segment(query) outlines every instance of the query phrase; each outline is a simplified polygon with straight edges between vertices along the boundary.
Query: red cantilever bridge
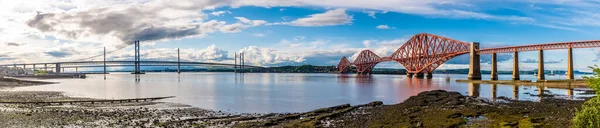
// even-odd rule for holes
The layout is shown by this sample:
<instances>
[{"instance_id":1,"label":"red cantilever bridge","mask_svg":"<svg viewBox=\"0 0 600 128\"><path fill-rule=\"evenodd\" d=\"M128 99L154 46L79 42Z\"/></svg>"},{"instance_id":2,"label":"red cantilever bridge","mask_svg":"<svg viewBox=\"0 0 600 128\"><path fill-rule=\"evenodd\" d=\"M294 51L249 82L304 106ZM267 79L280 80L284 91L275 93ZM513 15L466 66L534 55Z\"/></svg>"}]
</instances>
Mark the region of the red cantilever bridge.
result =
<instances>
[{"instance_id":1,"label":"red cantilever bridge","mask_svg":"<svg viewBox=\"0 0 600 128\"><path fill-rule=\"evenodd\" d=\"M496 53L502 53L513 52L515 57L513 79L519 80L518 67L518 52L527 51L540 51L539 71L543 74L543 50L564 49L569 49L568 64L568 78L573 80L572 48L583 48L600 47L600 40L590 41L567 42L529 45L479 49L479 43L469 43L448 38L426 33L422 33L415 35L394 52L391 56L381 57L369 50L362 50L354 62L350 62L344 55L338 65L339 72L343 73L348 71L350 66L354 65L359 74L369 74L378 63L389 61L394 61L399 63L406 69L409 76L417 73L417 77L422 77L426 72L430 76L435 69L449 60L459 55L471 53L470 78L473 74L477 80L477 75L481 76L479 73L479 54L492 54L492 79L497 79ZM543 81L544 75L539 75Z\"/></svg>"}]
</instances>

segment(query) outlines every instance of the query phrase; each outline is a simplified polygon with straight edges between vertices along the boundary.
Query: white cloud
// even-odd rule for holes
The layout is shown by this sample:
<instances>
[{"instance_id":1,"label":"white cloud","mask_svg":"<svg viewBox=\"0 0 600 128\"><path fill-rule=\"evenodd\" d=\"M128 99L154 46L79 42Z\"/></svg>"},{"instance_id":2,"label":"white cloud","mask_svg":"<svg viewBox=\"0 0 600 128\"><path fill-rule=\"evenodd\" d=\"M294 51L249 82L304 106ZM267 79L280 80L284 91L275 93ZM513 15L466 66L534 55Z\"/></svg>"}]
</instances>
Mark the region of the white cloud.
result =
<instances>
[{"instance_id":1,"label":"white cloud","mask_svg":"<svg viewBox=\"0 0 600 128\"><path fill-rule=\"evenodd\" d=\"M267 22L263 20L250 20L244 17L234 17L237 19L241 22L247 24L251 25L252 26L258 26L266 24Z\"/></svg>"},{"instance_id":2,"label":"white cloud","mask_svg":"<svg viewBox=\"0 0 600 128\"><path fill-rule=\"evenodd\" d=\"M304 26L308 27L315 26L330 26L347 24L351 24L353 19L352 17L346 14L345 9L341 8L340 9L336 9L327 11L323 13L315 14L313 14L307 17L294 20L294 21L287 23L293 26Z\"/></svg>"},{"instance_id":3,"label":"white cloud","mask_svg":"<svg viewBox=\"0 0 600 128\"><path fill-rule=\"evenodd\" d=\"M388 12L386 11L363 11L363 13L365 13L369 16L375 19L377 18L376 15L376 14L380 13L381 14L385 14Z\"/></svg>"},{"instance_id":4,"label":"white cloud","mask_svg":"<svg viewBox=\"0 0 600 128\"><path fill-rule=\"evenodd\" d=\"M379 25L375 27L378 29L395 29L395 27L390 27L387 25Z\"/></svg>"},{"instance_id":5,"label":"white cloud","mask_svg":"<svg viewBox=\"0 0 600 128\"><path fill-rule=\"evenodd\" d=\"M230 11L217 11L209 13L214 16L220 16L226 13L228 14L232 14L231 13Z\"/></svg>"},{"instance_id":6,"label":"white cloud","mask_svg":"<svg viewBox=\"0 0 600 128\"><path fill-rule=\"evenodd\" d=\"M217 48L215 44L213 44L204 49L195 50L193 49L188 49L184 50L187 55L187 59L193 60L196 61L219 61L228 60L228 52L222 49Z\"/></svg>"},{"instance_id":7,"label":"white cloud","mask_svg":"<svg viewBox=\"0 0 600 128\"><path fill-rule=\"evenodd\" d=\"M239 23L235 23L233 24L225 25L219 29L221 32L226 33L234 33L241 32L242 30L247 28L249 26Z\"/></svg>"},{"instance_id":8,"label":"white cloud","mask_svg":"<svg viewBox=\"0 0 600 128\"><path fill-rule=\"evenodd\" d=\"M239 50L239 53L244 53L244 55L246 63L250 64L261 65L269 65L285 63L293 62L298 63L303 62L305 59L301 56L294 54L289 54L280 52L277 50L268 48L264 48L255 46L250 46Z\"/></svg>"}]
</instances>

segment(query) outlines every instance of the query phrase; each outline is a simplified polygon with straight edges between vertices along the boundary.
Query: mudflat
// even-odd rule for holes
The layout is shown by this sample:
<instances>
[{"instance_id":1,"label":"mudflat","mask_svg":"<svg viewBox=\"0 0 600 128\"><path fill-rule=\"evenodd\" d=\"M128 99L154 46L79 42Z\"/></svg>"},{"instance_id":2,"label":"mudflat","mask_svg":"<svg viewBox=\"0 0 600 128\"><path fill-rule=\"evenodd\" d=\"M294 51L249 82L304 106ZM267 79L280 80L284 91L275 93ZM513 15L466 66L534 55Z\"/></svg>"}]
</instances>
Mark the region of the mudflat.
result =
<instances>
[{"instance_id":1,"label":"mudflat","mask_svg":"<svg viewBox=\"0 0 600 128\"><path fill-rule=\"evenodd\" d=\"M150 101L119 103L85 103L56 105L40 104L0 104L0 127L122 127L342 127L346 128L351 127L499 127L503 126L514 127L569 127L574 114L581 106L584 101L543 98L541 102L515 101L504 97L500 97L493 101L487 99L464 96L457 92L451 92L440 90L434 90L420 93L399 104L385 105L381 102L377 101L366 104L353 106L346 104L300 113L272 113L268 114L256 113L229 113L192 107L188 105L155 101ZM30 92L0 91L0 101L51 101L90 100L86 98L69 97L60 92L46 92L42 91ZM0 83L3 87L33 86L50 83L31 81L23 81L15 79L2 79Z\"/></svg>"}]
</instances>

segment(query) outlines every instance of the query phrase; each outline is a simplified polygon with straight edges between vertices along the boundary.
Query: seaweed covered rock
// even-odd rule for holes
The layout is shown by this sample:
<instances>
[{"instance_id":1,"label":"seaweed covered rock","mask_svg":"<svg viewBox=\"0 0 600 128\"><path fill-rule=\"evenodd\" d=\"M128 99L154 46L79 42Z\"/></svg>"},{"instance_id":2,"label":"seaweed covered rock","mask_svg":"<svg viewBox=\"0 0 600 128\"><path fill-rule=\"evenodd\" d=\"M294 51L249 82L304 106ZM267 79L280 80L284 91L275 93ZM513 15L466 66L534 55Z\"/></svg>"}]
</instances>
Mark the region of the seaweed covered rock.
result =
<instances>
[{"instance_id":1,"label":"seaweed covered rock","mask_svg":"<svg viewBox=\"0 0 600 128\"><path fill-rule=\"evenodd\" d=\"M419 106L441 105L459 105L464 104L466 100L465 96L464 96L457 92L450 92L442 90L434 90L432 91L428 91L420 93L416 96L412 96L403 103L408 104Z\"/></svg>"}]
</instances>

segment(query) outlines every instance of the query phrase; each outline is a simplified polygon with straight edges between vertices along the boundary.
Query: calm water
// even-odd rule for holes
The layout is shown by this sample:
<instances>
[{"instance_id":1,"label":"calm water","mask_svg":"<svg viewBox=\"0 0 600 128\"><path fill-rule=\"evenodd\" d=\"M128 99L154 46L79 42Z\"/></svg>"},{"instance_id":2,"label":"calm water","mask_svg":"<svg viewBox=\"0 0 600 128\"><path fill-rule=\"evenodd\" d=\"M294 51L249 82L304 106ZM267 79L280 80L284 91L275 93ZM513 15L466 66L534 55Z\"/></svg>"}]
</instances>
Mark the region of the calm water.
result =
<instances>
[{"instance_id":1,"label":"calm water","mask_svg":"<svg viewBox=\"0 0 600 128\"><path fill-rule=\"evenodd\" d=\"M140 76L141 81L135 82L135 75L114 73L107 76L105 81L102 75L90 75L85 79L68 79L48 80L62 83L47 85L15 88L10 90L21 91L61 91L70 96L111 99L115 98L136 98L166 96L176 96L176 98L163 100L170 102L187 104L201 108L233 112L253 113L286 112L302 112L324 107L349 103L353 105L368 103L374 101L382 101L386 104L393 104L401 102L412 96L424 91L440 89L460 92L465 95L472 95L489 98L504 96L521 100L538 100L538 98L528 94L538 94L537 87L533 86L494 85L485 84L477 85L453 82L457 79L466 79L466 75L450 75L452 79L447 81L444 75L437 75L432 79L410 79L402 75L378 75L364 76L337 74L300 74L248 73L243 75L231 73L183 73L179 75L175 73L150 73ZM586 96L578 94L582 92L580 88L570 89L560 89L546 88L548 94L558 94L565 98L577 99ZM547 79L555 79L564 78L564 76L547 76ZM522 79L536 79L530 75L521 75ZM500 79L510 79L511 75L500 75ZM490 78L484 74L483 78Z\"/></svg>"}]
</instances>

